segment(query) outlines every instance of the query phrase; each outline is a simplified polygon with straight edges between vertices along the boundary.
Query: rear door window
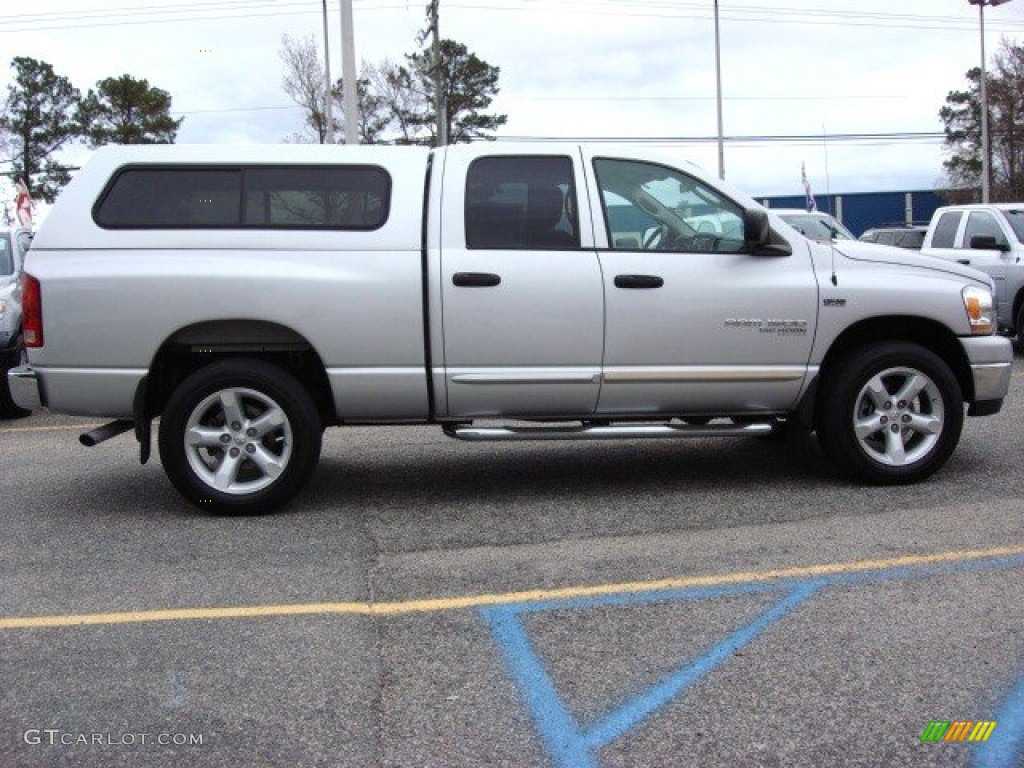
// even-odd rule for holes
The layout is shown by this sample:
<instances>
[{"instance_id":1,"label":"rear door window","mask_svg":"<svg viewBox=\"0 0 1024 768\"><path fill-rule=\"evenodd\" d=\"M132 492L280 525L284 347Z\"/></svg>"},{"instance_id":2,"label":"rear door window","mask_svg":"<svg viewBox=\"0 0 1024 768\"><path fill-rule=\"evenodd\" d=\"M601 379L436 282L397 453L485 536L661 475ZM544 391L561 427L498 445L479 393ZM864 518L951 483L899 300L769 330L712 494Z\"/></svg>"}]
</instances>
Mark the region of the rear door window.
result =
<instances>
[{"instance_id":1,"label":"rear door window","mask_svg":"<svg viewBox=\"0 0 1024 768\"><path fill-rule=\"evenodd\" d=\"M572 161L569 157L494 156L476 159L471 165L467 174L465 212L465 240L468 249L567 250L580 248L580 239Z\"/></svg>"},{"instance_id":2,"label":"rear door window","mask_svg":"<svg viewBox=\"0 0 1024 768\"><path fill-rule=\"evenodd\" d=\"M936 225L935 231L932 238L931 246L935 248L954 248L956 235L962 215L961 211L947 211L941 215Z\"/></svg>"}]
</instances>

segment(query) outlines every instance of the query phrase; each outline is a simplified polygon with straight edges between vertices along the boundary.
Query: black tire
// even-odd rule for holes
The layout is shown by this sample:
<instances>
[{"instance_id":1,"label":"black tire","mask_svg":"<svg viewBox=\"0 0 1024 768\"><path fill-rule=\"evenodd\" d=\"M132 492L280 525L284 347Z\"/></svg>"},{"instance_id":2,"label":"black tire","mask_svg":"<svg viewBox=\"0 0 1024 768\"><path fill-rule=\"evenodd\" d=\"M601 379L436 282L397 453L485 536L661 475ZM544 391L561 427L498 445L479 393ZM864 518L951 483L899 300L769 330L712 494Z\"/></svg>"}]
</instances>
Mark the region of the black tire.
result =
<instances>
[{"instance_id":1,"label":"black tire","mask_svg":"<svg viewBox=\"0 0 1024 768\"><path fill-rule=\"evenodd\" d=\"M841 471L856 480L879 485L917 482L930 476L944 465L957 445L963 425L963 398L959 384L949 367L941 358L919 345L902 342L880 342L855 350L838 362L823 381L818 403L817 428L818 438L824 452Z\"/></svg>"},{"instance_id":2,"label":"black tire","mask_svg":"<svg viewBox=\"0 0 1024 768\"><path fill-rule=\"evenodd\" d=\"M14 343L13 365L0 366L0 418L7 419L23 418L29 416L32 412L18 406L14 401L11 395L7 375L8 370L12 367L23 364L26 360L23 338L20 333Z\"/></svg>"},{"instance_id":3,"label":"black tire","mask_svg":"<svg viewBox=\"0 0 1024 768\"><path fill-rule=\"evenodd\" d=\"M1023 302L1017 313L1015 328L1017 344L1017 348L1023 352L1024 352L1024 304Z\"/></svg>"},{"instance_id":4,"label":"black tire","mask_svg":"<svg viewBox=\"0 0 1024 768\"><path fill-rule=\"evenodd\" d=\"M321 448L322 424L310 395L295 378L275 366L257 360L240 359L215 362L190 375L174 390L163 411L159 431L159 453L165 471L175 488L194 505L218 515L259 515L277 510L300 490L316 467ZM189 433L197 441L192 445L185 441Z\"/></svg>"}]
</instances>

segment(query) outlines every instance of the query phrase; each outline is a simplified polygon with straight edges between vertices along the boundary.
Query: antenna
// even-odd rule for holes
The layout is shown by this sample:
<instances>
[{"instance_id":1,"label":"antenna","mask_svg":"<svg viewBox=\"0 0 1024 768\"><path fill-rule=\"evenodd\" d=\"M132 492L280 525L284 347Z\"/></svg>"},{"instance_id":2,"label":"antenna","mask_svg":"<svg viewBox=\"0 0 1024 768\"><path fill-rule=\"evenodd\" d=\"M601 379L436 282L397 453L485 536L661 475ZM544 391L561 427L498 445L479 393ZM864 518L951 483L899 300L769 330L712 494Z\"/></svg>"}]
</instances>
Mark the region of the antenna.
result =
<instances>
[{"instance_id":1,"label":"antenna","mask_svg":"<svg viewBox=\"0 0 1024 768\"><path fill-rule=\"evenodd\" d=\"M832 208L832 200L830 188L830 178L828 161L827 140L827 135L824 122L822 126L823 149L826 184L826 188L827 214L834 216ZM834 287L838 285L837 276L835 267L836 251L834 239L830 237L831 259L831 281Z\"/></svg>"}]
</instances>

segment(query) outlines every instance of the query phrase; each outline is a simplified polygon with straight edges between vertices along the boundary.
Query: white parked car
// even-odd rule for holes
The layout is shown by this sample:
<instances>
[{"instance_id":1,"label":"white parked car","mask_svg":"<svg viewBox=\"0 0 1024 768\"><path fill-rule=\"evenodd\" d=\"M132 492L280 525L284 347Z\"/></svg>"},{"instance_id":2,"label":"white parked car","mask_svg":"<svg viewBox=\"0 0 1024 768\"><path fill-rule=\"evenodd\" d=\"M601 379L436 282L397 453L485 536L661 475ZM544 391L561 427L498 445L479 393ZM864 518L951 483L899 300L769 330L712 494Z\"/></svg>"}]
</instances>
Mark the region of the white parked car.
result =
<instances>
[{"instance_id":1,"label":"white parked car","mask_svg":"<svg viewBox=\"0 0 1024 768\"><path fill-rule=\"evenodd\" d=\"M808 238L816 241L825 243L843 240L856 240L855 236L842 224L828 213L817 211L809 212L803 209L768 209L773 213L777 215Z\"/></svg>"}]
</instances>

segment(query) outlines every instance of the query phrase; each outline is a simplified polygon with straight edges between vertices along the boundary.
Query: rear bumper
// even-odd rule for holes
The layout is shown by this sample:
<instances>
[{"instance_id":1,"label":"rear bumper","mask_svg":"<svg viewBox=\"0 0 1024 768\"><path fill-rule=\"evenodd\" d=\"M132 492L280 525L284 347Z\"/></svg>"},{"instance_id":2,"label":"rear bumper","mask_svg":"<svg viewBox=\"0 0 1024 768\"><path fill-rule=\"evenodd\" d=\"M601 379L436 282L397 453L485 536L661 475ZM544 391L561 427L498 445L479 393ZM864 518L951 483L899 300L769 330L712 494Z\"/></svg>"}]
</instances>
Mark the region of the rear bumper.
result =
<instances>
[{"instance_id":1,"label":"rear bumper","mask_svg":"<svg viewBox=\"0 0 1024 768\"><path fill-rule=\"evenodd\" d=\"M41 383L35 372L31 367L26 365L12 368L7 372L9 391L14 402L21 408L31 410L38 410L45 406L45 398L42 391Z\"/></svg>"},{"instance_id":2,"label":"rear bumper","mask_svg":"<svg viewBox=\"0 0 1024 768\"><path fill-rule=\"evenodd\" d=\"M105 369L36 367L25 365L10 369L8 376L12 397L19 406L35 410L39 405L32 406L25 403L36 403L57 412L85 416L133 418L133 398L140 382L147 372L142 369Z\"/></svg>"}]
</instances>

